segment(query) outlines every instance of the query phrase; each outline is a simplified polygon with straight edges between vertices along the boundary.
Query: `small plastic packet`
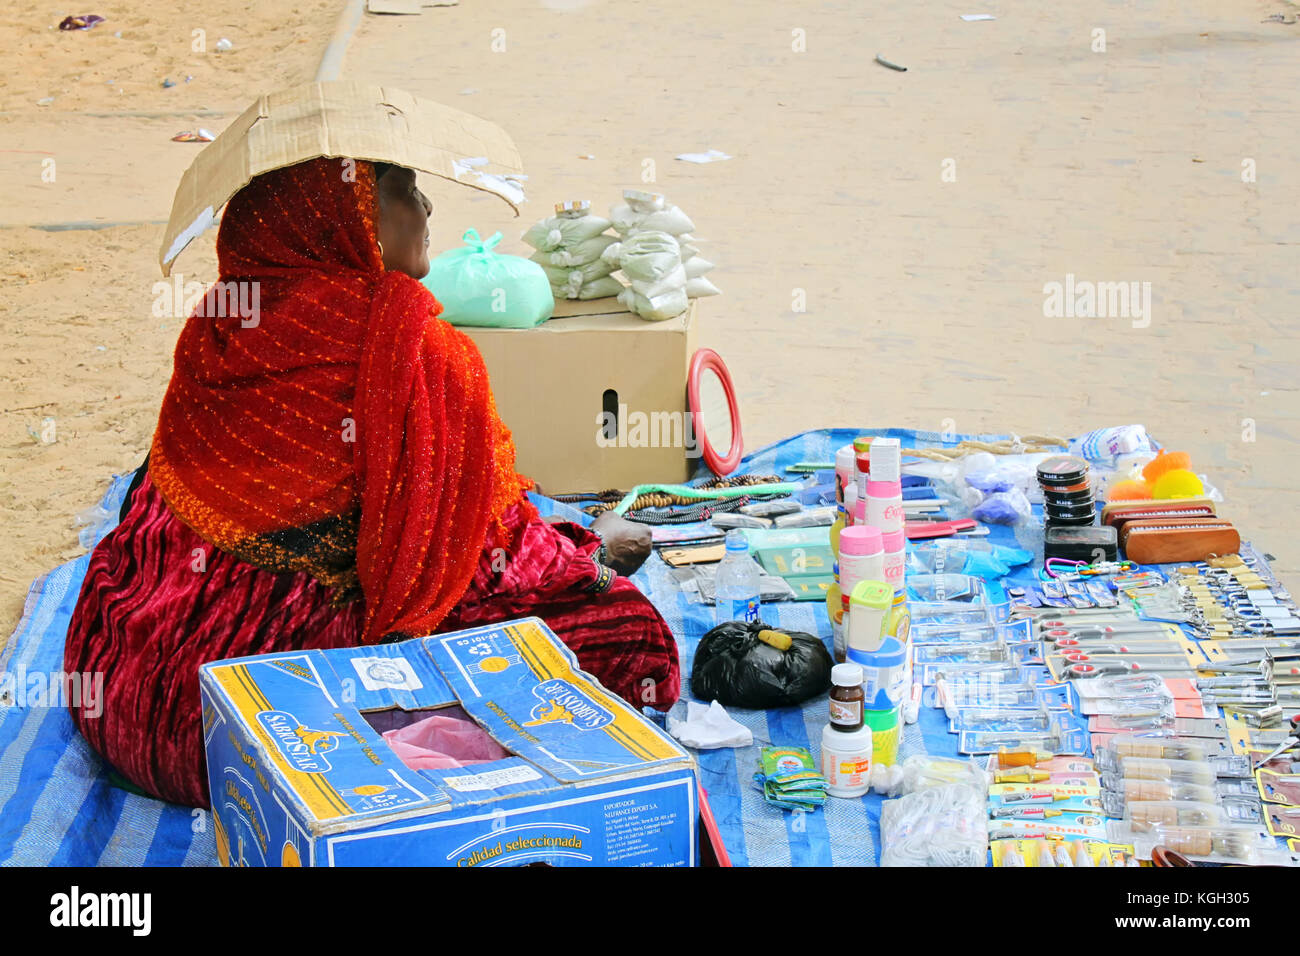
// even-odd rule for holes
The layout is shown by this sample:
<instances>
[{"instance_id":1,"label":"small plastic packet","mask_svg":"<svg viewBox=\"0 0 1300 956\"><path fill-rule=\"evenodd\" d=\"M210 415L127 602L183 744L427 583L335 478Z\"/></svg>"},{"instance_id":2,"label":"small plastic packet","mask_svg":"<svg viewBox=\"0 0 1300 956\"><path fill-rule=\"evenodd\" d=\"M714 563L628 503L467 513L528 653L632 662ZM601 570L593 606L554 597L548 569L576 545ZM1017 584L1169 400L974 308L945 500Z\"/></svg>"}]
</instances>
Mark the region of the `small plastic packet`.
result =
<instances>
[{"instance_id":1,"label":"small plastic packet","mask_svg":"<svg viewBox=\"0 0 1300 956\"><path fill-rule=\"evenodd\" d=\"M886 867L903 866L984 867L987 860L988 834L984 803L985 789L964 782L924 788L897 799L885 800L881 811L880 826L883 850L879 864Z\"/></svg>"},{"instance_id":2,"label":"small plastic packet","mask_svg":"<svg viewBox=\"0 0 1300 956\"><path fill-rule=\"evenodd\" d=\"M924 755L914 755L905 759L902 764L903 776L902 793L907 794L932 787L958 783L966 783L986 791L990 780L988 773L974 760Z\"/></svg>"}]
</instances>

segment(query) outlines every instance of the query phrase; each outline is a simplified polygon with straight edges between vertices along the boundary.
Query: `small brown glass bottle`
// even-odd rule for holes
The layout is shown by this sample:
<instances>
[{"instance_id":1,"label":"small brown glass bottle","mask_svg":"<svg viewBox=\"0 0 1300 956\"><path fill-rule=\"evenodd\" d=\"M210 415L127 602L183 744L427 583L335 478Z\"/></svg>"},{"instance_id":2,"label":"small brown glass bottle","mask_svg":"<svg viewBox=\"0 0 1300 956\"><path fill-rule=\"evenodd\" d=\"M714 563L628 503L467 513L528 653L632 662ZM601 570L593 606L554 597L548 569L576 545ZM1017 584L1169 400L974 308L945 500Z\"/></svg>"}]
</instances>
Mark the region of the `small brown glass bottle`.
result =
<instances>
[{"instance_id":1,"label":"small brown glass bottle","mask_svg":"<svg viewBox=\"0 0 1300 956\"><path fill-rule=\"evenodd\" d=\"M831 672L832 686L829 698L830 724L835 730L845 732L855 732L863 727L864 717L864 694L862 686L863 674L861 666L855 663L844 663L833 666Z\"/></svg>"}]
</instances>

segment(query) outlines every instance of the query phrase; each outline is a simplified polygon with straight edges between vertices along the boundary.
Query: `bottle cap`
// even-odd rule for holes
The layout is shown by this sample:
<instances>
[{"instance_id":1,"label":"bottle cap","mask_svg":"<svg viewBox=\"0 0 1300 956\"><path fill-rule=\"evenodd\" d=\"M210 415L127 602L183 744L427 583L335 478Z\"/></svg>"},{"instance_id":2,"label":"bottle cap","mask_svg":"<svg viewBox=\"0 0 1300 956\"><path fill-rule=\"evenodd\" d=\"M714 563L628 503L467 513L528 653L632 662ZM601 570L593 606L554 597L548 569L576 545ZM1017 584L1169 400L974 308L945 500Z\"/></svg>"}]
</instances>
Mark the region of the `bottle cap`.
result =
<instances>
[{"instance_id":1,"label":"bottle cap","mask_svg":"<svg viewBox=\"0 0 1300 956\"><path fill-rule=\"evenodd\" d=\"M885 610L892 606L894 595L894 589L888 583L877 580L863 580L856 583L850 595L851 604L870 607L879 610Z\"/></svg>"},{"instance_id":2,"label":"bottle cap","mask_svg":"<svg viewBox=\"0 0 1300 956\"><path fill-rule=\"evenodd\" d=\"M841 555L856 556L868 556L882 552L882 535L879 529L865 524L856 524L842 530L839 541Z\"/></svg>"},{"instance_id":3,"label":"bottle cap","mask_svg":"<svg viewBox=\"0 0 1300 956\"><path fill-rule=\"evenodd\" d=\"M852 445L846 445L837 450L836 455L836 469L842 472L851 472L855 462L855 452Z\"/></svg>"},{"instance_id":4,"label":"bottle cap","mask_svg":"<svg viewBox=\"0 0 1300 956\"><path fill-rule=\"evenodd\" d=\"M903 530L893 531L882 535L882 544L883 548L886 553L895 553L904 551L905 547L905 534Z\"/></svg>"},{"instance_id":5,"label":"bottle cap","mask_svg":"<svg viewBox=\"0 0 1300 956\"><path fill-rule=\"evenodd\" d=\"M863 681L863 674L862 669L858 664L852 663L835 664L831 670L831 678L834 685L844 687L859 687Z\"/></svg>"},{"instance_id":6,"label":"bottle cap","mask_svg":"<svg viewBox=\"0 0 1300 956\"><path fill-rule=\"evenodd\" d=\"M880 481L872 480L867 483L867 492L868 496L879 499L888 498L901 497L901 485L899 481Z\"/></svg>"},{"instance_id":7,"label":"bottle cap","mask_svg":"<svg viewBox=\"0 0 1300 956\"><path fill-rule=\"evenodd\" d=\"M853 440L853 447L856 453L866 454L873 440L871 436L861 436Z\"/></svg>"}]
</instances>

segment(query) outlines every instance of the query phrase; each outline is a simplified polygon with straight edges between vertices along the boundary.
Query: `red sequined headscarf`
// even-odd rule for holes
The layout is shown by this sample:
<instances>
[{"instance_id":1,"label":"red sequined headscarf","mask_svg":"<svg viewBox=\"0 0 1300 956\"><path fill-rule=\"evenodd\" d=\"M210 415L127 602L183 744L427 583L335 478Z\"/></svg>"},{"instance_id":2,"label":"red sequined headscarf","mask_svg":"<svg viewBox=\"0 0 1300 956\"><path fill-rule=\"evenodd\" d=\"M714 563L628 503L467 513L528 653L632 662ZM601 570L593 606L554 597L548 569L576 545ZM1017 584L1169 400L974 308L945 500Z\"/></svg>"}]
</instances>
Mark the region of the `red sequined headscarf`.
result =
<instances>
[{"instance_id":1,"label":"red sequined headscarf","mask_svg":"<svg viewBox=\"0 0 1300 956\"><path fill-rule=\"evenodd\" d=\"M180 337L150 456L149 473L172 511L206 540L253 565L276 571L306 571L345 597L363 596L366 607L365 643L392 633L429 634L466 591L489 533L504 534L500 516L531 484L514 471L514 443L496 413L483 360L469 337L437 318L442 307L421 284L403 273L385 272L377 245L376 183L371 163L322 158L258 176L229 201L217 243L222 297L208 297L189 319Z\"/></svg>"}]
</instances>

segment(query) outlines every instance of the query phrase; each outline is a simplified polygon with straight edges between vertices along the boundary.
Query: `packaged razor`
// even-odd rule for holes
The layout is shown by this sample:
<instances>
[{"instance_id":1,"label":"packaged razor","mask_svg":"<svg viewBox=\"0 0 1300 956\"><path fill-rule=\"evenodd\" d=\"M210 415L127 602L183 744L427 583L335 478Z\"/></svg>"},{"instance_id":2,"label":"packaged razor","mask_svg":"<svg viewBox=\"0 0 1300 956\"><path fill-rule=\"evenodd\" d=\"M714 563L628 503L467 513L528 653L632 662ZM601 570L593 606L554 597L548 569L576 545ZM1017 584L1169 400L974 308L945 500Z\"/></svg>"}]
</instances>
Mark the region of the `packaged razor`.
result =
<instances>
[{"instance_id":1,"label":"packaged razor","mask_svg":"<svg viewBox=\"0 0 1300 956\"><path fill-rule=\"evenodd\" d=\"M1088 748L1087 734L1075 726L1062 726L1058 724L1050 729L1041 731L1010 731L964 730L959 734L959 752L974 755L996 753L1000 750L1038 750L1058 754L1085 754Z\"/></svg>"},{"instance_id":2,"label":"packaged razor","mask_svg":"<svg viewBox=\"0 0 1300 956\"><path fill-rule=\"evenodd\" d=\"M1226 737L1228 730L1226 723L1220 718L1197 718L1177 717L1163 727L1160 736L1205 738L1218 740ZM1111 734L1132 733L1132 728L1124 727L1105 716L1098 716L1090 719L1090 730L1095 734ZM1149 731L1143 730L1142 736L1154 736Z\"/></svg>"},{"instance_id":3,"label":"packaged razor","mask_svg":"<svg viewBox=\"0 0 1300 956\"><path fill-rule=\"evenodd\" d=\"M1270 804L1265 808L1265 820L1268 832L1277 837L1294 837L1300 834L1300 806L1290 806L1275 804Z\"/></svg>"},{"instance_id":4,"label":"packaged razor","mask_svg":"<svg viewBox=\"0 0 1300 956\"><path fill-rule=\"evenodd\" d=\"M1281 803L1295 806L1300 805L1300 774L1289 773L1283 774L1264 769L1260 769L1256 776L1259 794L1264 801L1271 803Z\"/></svg>"},{"instance_id":5,"label":"packaged razor","mask_svg":"<svg viewBox=\"0 0 1300 956\"><path fill-rule=\"evenodd\" d=\"M1021 683L1021 668L1015 663L962 662L958 663L925 663L917 662L914 674L919 670L923 685L930 686L935 684L940 676L944 677L949 684L956 683L988 682L993 683Z\"/></svg>"},{"instance_id":6,"label":"packaged razor","mask_svg":"<svg viewBox=\"0 0 1300 956\"><path fill-rule=\"evenodd\" d=\"M911 641L915 646L935 644L988 643L1000 640L1010 645L1035 641L1032 622L1025 620L1004 623L970 626L941 624L913 625L910 632Z\"/></svg>"},{"instance_id":7,"label":"packaged razor","mask_svg":"<svg viewBox=\"0 0 1300 956\"><path fill-rule=\"evenodd\" d=\"M1011 662L1012 657L1006 645L1000 641L989 643L956 643L916 646L913 650L915 664L929 664L974 663L981 664Z\"/></svg>"},{"instance_id":8,"label":"packaged razor","mask_svg":"<svg viewBox=\"0 0 1300 956\"><path fill-rule=\"evenodd\" d=\"M1032 707L1040 701L1036 686L1023 684L956 683L948 685L948 693L953 705L958 708L975 707ZM943 702L938 700L938 687L927 690L923 699L926 706L943 707Z\"/></svg>"},{"instance_id":9,"label":"packaged razor","mask_svg":"<svg viewBox=\"0 0 1300 956\"><path fill-rule=\"evenodd\" d=\"M926 602L914 601L907 604L913 628L933 625L944 626L979 626L997 622L997 617L988 605L953 604L940 602Z\"/></svg>"},{"instance_id":10,"label":"packaged razor","mask_svg":"<svg viewBox=\"0 0 1300 956\"><path fill-rule=\"evenodd\" d=\"M1048 731L1054 726L1054 716L1043 707L1036 708L964 708L959 710L956 717L950 720L950 732L956 733L965 730L990 731Z\"/></svg>"}]
</instances>

